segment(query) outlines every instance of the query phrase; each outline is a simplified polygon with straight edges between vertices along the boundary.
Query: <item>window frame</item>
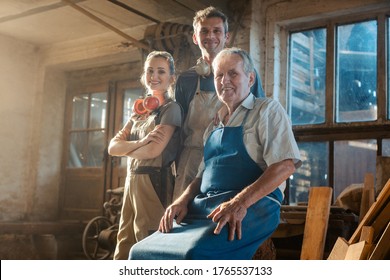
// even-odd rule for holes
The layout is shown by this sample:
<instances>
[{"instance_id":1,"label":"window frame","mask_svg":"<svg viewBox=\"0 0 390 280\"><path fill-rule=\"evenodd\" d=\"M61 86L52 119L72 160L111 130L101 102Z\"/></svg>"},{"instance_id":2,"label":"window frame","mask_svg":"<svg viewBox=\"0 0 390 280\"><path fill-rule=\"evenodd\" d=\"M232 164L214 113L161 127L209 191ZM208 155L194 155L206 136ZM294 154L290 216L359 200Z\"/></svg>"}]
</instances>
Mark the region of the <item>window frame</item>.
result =
<instances>
[{"instance_id":1,"label":"window frame","mask_svg":"<svg viewBox=\"0 0 390 280\"><path fill-rule=\"evenodd\" d=\"M290 105L289 101L288 82L289 77L290 33L297 32L320 28L325 28L327 36L326 47L326 75L325 79L326 83L325 100L325 122L320 124L293 125L293 131L297 142L327 142L329 146L328 162L329 174L328 181L330 187L334 187L334 149L336 141L347 140L354 140L373 139L377 141L377 156L382 156L382 139L390 139L390 117L388 100L390 93L387 88L389 65L387 65L388 60L387 56L390 39L386 37L387 33L390 14L390 8L366 12L359 12L352 14L340 16L326 17L322 19L315 19L310 22L305 21L299 22L289 21L287 25L279 23L278 28L279 36L284 36L286 49L280 51L283 55L280 61L281 63L285 62L285 67L281 67L282 71L281 76L285 76L285 84L281 84L281 89L285 89L285 95L286 109ZM336 52L337 26L345 24L351 24L376 19L378 28L377 43L377 119L372 121L363 121L347 123L336 123L336 117L335 107L336 101L336 72L335 68L336 64ZM289 203L289 189L287 185L286 194L286 202Z\"/></svg>"}]
</instances>

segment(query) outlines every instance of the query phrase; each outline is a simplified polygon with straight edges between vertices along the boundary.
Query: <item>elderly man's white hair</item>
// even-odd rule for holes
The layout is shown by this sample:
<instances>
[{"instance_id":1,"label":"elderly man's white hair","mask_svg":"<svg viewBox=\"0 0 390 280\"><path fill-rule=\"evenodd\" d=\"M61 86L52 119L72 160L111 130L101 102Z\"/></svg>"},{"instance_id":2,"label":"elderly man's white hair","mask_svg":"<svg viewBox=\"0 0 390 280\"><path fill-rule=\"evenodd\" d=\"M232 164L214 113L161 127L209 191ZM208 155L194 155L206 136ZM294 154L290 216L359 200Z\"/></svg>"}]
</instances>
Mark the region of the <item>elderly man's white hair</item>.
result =
<instances>
[{"instance_id":1,"label":"elderly man's white hair","mask_svg":"<svg viewBox=\"0 0 390 280\"><path fill-rule=\"evenodd\" d=\"M249 54L244 50L240 48L234 47L230 48L226 48L219 52L213 61L212 65L214 70L216 66L219 62L219 61L223 56L235 54L239 55L242 58L243 62L243 68L244 72L248 75L251 73L255 72L253 62Z\"/></svg>"}]
</instances>

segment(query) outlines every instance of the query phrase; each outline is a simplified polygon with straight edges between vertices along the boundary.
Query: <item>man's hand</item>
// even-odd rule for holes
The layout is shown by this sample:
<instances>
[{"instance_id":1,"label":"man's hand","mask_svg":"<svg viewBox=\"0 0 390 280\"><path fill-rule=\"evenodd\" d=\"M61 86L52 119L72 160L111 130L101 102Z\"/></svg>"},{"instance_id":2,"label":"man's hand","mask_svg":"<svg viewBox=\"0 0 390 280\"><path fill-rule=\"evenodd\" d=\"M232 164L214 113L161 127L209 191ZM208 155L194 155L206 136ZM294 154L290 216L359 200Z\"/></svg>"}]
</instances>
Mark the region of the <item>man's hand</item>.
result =
<instances>
[{"instance_id":1,"label":"man's hand","mask_svg":"<svg viewBox=\"0 0 390 280\"><path fill-rule=\"evenodd\" d=\"M229 232L228 237L229 241L233 241L236 234L237 240L240 240L242 237L242 221L247 213L247 209L236 199L232 199L232 200L225 202L220 205L210 213L207 217L212 219L214 223L218 223L214 231L214 234L219 234L224 226L227 224L229 225Z\"/></svg>"},{"instance_id":2,"label":"man's hand","mask_svg":"<svg viewBox=\"0 0 390 280\"><path fill-rule=\"evenodd\" d=\"M181 203L177 202L179 203L174 203L167 208L163 216L160 221L159 227L158 231L165 233L169 233L173 227L173 220L176 219L176 224L180 224L183 219L186 215L188 211L187 204L185 203Z\"/></svg>"}]
</instances>

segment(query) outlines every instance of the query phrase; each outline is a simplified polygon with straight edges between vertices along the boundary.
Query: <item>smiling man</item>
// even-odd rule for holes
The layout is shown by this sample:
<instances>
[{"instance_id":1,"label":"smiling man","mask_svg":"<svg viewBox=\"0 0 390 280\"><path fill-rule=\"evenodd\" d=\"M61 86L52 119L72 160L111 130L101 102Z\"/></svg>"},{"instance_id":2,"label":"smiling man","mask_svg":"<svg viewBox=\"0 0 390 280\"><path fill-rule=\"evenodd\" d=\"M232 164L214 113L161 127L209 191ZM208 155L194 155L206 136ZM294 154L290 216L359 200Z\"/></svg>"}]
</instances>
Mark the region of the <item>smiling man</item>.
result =
<instances>
[{"instance_id":1,"label":"smiling man","mask_svg":"<svg viewBox=\"0 0 390 280\"><path fill-rule=\"evenodd\" d=\"M214 81L218 97L222 104L214 122L209 125L204 135L204 159L195 178L181 196L168 207L160 222L159 231L135 245L130 252L129 259L251 259L257 249L266 239L270 237L279 224L280 210L286 180L301 164L300 156L288 116L279 102L269 98L256 98L250 91L255 79L255 75L252 60L243 49L232 48L220 51L213 61Z\"/></svg>"},{"instance_id":2,"label":"smiling man","mask_svg":"<svg viewBox=\"0 0 390 280\"><path fill-rule=\"evenodd\" d=\"M198 60L196 65L183 73L179 76L176 84L175 95L176 100L182 107L184 111L185 122L182 131L182 137L183 141L181 154L178 163L177 176L175 182L174 199L180 196L189 184L195 177L201 160L203 155L203 133L221 106L221 103L217 97L214 84L214 78L211 65L214 59L219 52L224 49L230 38L228 27L228 20L226 15L212 6L197 12L194 18L193 23L194 32L193 37L193 42L200 48L202 56ZM256 75L251 91L256 97L264 96L260 80Z\"/></svg>"}]
</instances>

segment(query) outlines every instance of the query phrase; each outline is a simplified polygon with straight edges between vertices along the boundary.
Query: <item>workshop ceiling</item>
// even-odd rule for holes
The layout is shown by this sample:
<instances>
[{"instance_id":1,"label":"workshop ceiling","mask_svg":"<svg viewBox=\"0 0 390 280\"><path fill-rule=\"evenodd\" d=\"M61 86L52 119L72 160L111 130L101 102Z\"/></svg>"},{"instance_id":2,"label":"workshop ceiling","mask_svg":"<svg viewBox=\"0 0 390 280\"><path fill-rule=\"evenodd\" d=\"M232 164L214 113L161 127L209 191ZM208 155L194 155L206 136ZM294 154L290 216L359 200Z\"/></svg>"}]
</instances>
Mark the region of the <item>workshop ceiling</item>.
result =
<instances>
[{"instance_id":1,"label":"workshop ceiling","mask_svg":"<svg viewBox=\"0 0 390 280\"><path fill-rule=\"evenodd\" d=\"M126 36L131 37L136 42L143 39L146 28L152 25L165 22L171 22L192 25L192 19L196 10L212 5L218 6L218 4L226 1L177 0L75 0L74 0L0 0L0 34L6 35L39 46L57 45L90 37L95 38L101 36L111 40L128 41Z\"/></svg>"}]
</instances>

